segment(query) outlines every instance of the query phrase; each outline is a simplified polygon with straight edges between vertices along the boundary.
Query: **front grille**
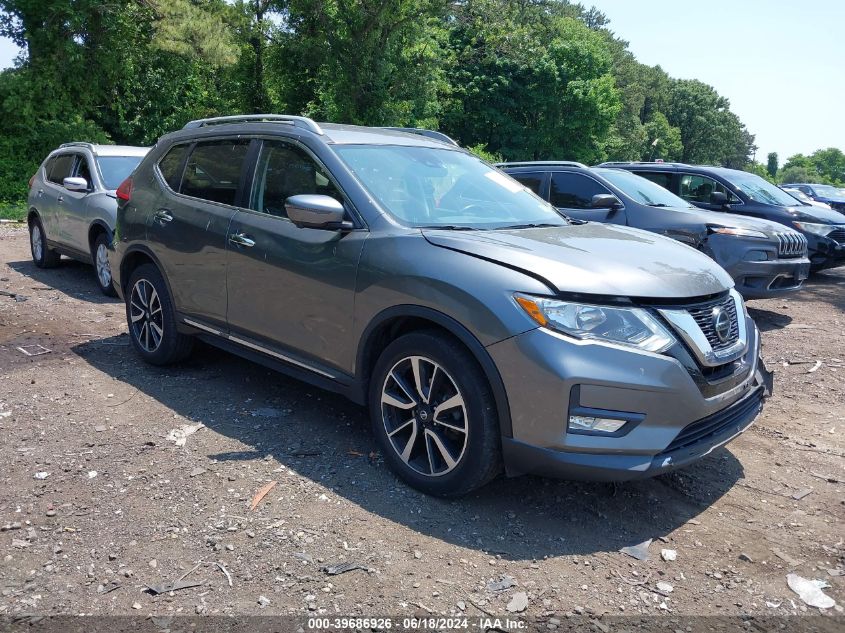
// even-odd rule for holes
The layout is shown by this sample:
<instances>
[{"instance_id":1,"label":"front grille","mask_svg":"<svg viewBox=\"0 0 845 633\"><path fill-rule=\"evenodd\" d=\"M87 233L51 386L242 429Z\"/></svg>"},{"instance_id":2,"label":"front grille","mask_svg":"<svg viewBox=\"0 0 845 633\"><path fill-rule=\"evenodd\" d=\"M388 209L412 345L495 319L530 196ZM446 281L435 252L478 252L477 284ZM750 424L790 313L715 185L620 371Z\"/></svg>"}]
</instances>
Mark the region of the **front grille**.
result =
<instances>
[{"instance_id":1,"label":"front grille","mask_svg":"<svg viewBox=\"0 0 845 633\"><path fill-rule=\"evenodd\" d=\"M845 244L845 229L841 228L833 231L826 236L840 244Z\"/></svg>"},{"instance_id":2,"label":"front grille","mask_svg":"<svg viewBox=\"0 0 845 633\"><path fill-rule=\"evenodd\" d=\"M714 351L720 351L729 347L735 343L739 336L739 326L736 305L731 295L721 299L697 306L688 308L689 313L701 329ZM714 313L719 307L730 316L730 331L725 341L721 341L715 330Z\"/></svg>"},{"instance_id":3,"label":"front grille","mask_svg":"<svg viewBox=\"0 0 845 633\"><path fill-rule=\"evenodd\" d=\"M684 428L662 453L664 454L696 444L718 435L732 426L740 423L749 416L757 413L762 406L763 388L758 388L755 392L743 400L715 414L692 423Z\"/></svg>"},{"instance_id":4,"label":"front grille","mask_svg":"<svg viewBox=\"0 0 845 633\"><path fill-rule=\"evenodd\" d=\"M787 233L776 233L779 245L779 249L778 253L780 258L790 258L806 256L807 250L807 241L805 237L799 233L795 232Z\"/></svg>"}]
</instances>

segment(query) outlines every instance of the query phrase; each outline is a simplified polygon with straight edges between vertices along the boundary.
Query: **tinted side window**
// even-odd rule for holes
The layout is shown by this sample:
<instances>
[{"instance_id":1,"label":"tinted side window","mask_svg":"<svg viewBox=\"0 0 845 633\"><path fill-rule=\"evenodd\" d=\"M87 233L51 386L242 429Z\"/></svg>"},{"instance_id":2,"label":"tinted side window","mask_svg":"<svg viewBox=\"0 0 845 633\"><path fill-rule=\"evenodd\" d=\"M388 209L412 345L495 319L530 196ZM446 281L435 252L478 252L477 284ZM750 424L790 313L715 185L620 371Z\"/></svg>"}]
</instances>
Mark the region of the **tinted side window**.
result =
<instances>
[{"instance_id":1,"label":"tinted side window","mask_svg":"<svg viewBox=\"0 0 845 633\"><path fill-rule=\"evenodd\" d=\"M198 143L189 157L179 192L186 195L229 205L235 204L242 166L248 149L249 140L239 139Z\"/></svg>"},{"instance_id":2,"label":"tinted side window","mask_svg":"<svg viewBox=\"0 0 845 633\"><path fill-rule=\"evenodd\" d=\"M592 199L594 195L611 193L608 189L593 179L581 174L570 172L557 172L552 174L550 200L551 204L557 207L576 209L585 209L591 207Z\"/></svg>"},{"instance_id":3,"label":"tinted side window","mask_svg":"<svg viewBox=\"0 0 845 633\"><path fill-rule=\"evenodd\" d=\"M56 157L50 166L48 173L48 180L53 183L62 185L64 178L71 176L76 156L73 154L63 154Z\"/></svg>"},{"instance_id":4,"label":"tinted side window","mask_svg":"<svg viewBox=\"0 0 845 633\"><path fill-rule=\"evenodd\" d=\"M541 195L540 191L542 186L543 178L543 173L520 173L509 173L510 176L538 195Z\"/></svg>"},{"instance_id":5,"label":"tinted side window","mask_svg":"<svg viewBox=\"0 0 845 633\"><path fill-rule=\"evenodd\" d=\"M304 194L313 194L328 195L342 202L343 198L322 169L305 151L298 147L281 141L264 141L258 161L250 199L250 208L260 212L286 218L285 201L290 196Z\"/></svg>"},{"instance_id":6,"label":"tinted side window","mask_svg":"<svg viewBox=\"0 0 845 633\"><path fill-rule=\"evenodd\" d=\"M685 174L681 176L679 196L692 202L710 204L710 195L714 192L720 192L727 195L729 202L735 202L739 200L720 183L711 178L705 176Z\"/></svg>"},{"instance_id":7,"label":"tinted side window","mask_svg":"<svg viewBox=\"0 0 845 633\"><path fill-rule=\"evenodd\" d=\"M651 181L671 191L672 172L651 172L637 171L632 173L634 173Z\"/></svg>"},{"instance_id":8,"label":"tinted side window","mask_svg":"<svg viewBox=\"0 0 845 633\"><path fill-rule=\"evenodd\" d=\"M159 162L158 167L162 176L170 188L174 191L179 191L181 185L183 170L184 159L188 149L187 145L182 144L173 146Z\"/></svg>"}]
</instances>

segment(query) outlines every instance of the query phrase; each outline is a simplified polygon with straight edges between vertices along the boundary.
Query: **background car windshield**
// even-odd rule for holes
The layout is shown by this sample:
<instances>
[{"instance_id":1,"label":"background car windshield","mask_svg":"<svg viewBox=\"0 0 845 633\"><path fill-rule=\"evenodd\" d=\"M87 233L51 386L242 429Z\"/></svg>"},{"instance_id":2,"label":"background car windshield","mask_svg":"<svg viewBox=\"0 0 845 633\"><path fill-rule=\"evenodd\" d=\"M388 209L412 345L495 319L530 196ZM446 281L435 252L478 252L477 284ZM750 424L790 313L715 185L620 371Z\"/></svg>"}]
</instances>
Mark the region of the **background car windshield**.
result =
<instances>
[{"instance_id":1,"label":"background car windshield","mask_svg":"<svg viewBox=\"0 0 845 633\"><path fill-rule=\"evenodd\" d=\"M132 173L143 157L141 156L104 156L97 159L101 175L106 188L110 190L117 189L122 182Z\"/></svg>"},{"instance_id":2,"label":"background car windshield","mask_svg":"<svg viewBox=\"0 0 845 633\"><path fill-rule=\"evenodd\" d=\"M814 187L815 193L824 197L841 197L842 195L841 191L835 187L828 185L819 185Z\"/></svg>"},{"instance_id":3,"label":"background car windshield","mask_svg":"<svg viewBox=\"0 0 845 633\"><path fill-rule=\"evenodd\" d=\"M809 203L811 202L811 198L806 194L800 190L794 189L785 189L785 191L802 202Z\"/></svg>"},{"instance_id":4,"label":"background car windshield","mask_svg":"<svg viewBox=\"0 0 845 633\"><path fill-rule=\"evenodd\" d=\"M337 153L381 205L385 209L403 223L418 227L451 226L484 229L530 224L566 225L566 221L556 210L518 182L471 155L458 151L423 147L350 145L335 147Z\"/></svg>"},{"instance_id":5,"label":"background car windshield","mask_svg":"<svg viewBox=\"0 0 845 633\"><path fill-rule=\"evenodd\" d=\"M781 206L796 206L796 199L787 193L760 177L753 174L745 173L744 174L729 175L730 182L748 196L752 201Z\"/></svg>"},{"instance_id":6,"label":"background car windshield","mask_svg":"<svg viewBox=\"0 0 845 633\"><path fill-rule=\"evenodd\" d=\"M688 202L660 186L645 178L624 170L596 168L594 171L600 175L638 203L651 206L661 206L687 208L693 208Z\"/></svg>"}]
</instances>

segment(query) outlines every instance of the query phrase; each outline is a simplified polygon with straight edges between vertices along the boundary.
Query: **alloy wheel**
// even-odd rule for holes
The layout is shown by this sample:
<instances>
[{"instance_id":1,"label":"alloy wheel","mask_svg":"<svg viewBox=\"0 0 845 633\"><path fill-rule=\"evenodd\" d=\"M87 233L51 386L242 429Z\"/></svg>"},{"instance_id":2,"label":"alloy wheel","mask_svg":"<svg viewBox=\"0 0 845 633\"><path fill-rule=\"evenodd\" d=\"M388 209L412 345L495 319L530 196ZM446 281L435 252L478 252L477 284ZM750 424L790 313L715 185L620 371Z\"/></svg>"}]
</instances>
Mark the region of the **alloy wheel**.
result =
<instances>
[{"instance_id":1,"label":"alloy wheel","mask_svg":"<svg viewBox=\"0 0 845 633\"><path fill-rule=\"evenodd\" d=\"M133 287L130 297L130 322L134 338L143 350L149 353L155 352L160 346L163 336L163 312L159 296L152 284L145 279L139 279Z\"/></svg>"},{"instance_id":2,"label":"alloy wheel","mask_svg":"<svg viewBox=\"0 0 845 633\"><path fill-rule=\"evenodd\" d=\"M469 429L465 400L455 381L443 367L434 361L422 356L408 356L397 362L386 376L381 393L381 408L383 424L391 445L403 462L417 473L431 477L441 476L450 472L459 465L466 449Z\"/></svg>"},{"instance_id":3,"label":"alloy wheel","mask_svg":"<svg viewBox=\"0 0 845 633\"><path fill-rule=\"evenodd\" d=\"M31 230L31 244L33 256L36 261L40 261L42 259L43 249L42 239L40 226L36 223L33 223Z\"/></svg>"},{"instance_id":4,"label":"alloy wheel","mask_svg":"<svg viewBox=\"0 0 845 633\"><path fill-rule=\"evenodd\" d=\"M97 245L96 256L96 270L99 281L103 288L108 288L111 283L111 275L107 249L105 245L101 243Z\"/></svg>"}]
</instances>

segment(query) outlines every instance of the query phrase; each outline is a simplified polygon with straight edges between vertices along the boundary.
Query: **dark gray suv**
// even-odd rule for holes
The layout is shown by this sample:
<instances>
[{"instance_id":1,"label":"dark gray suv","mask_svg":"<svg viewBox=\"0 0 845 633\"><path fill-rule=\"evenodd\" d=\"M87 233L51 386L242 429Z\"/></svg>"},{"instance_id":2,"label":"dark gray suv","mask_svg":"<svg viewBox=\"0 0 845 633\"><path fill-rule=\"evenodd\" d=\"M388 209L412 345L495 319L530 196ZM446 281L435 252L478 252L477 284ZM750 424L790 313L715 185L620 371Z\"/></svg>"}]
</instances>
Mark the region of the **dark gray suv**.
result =
<instances>
[{"instance_id":1,"label":"dark gray suv","mask_svg":"<svg viewBox=\"0 0 845 633\"><path fill-rule=\"evenodd\" d=\"M456 146L413 133L314 122L300 116L260 115L200 120L162 138L117 193L121 203L111 264L117 289L124 298L132 343L141 357L153 364L171 363L187 356L196 337L366 404L385 460L407 483L434 495L459 495L486 483L504 468L510 474L532 472L575 478L618 480L648 477L688 464L735 437L754 421L772 384L759 356L761 338L729 276L707 256L672 240L643 231L593 223L573 223L513 179Z\"/></svg>"}]
</instances>

